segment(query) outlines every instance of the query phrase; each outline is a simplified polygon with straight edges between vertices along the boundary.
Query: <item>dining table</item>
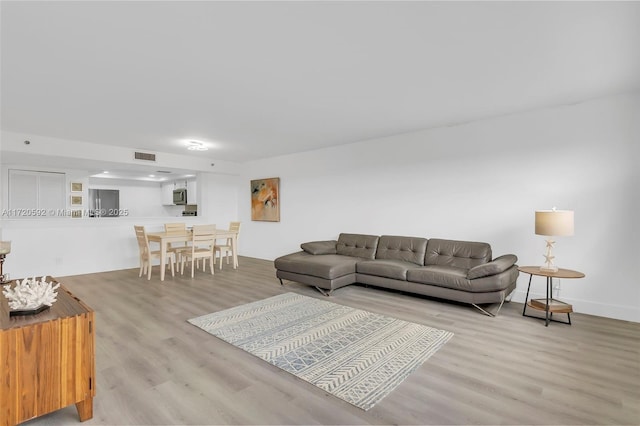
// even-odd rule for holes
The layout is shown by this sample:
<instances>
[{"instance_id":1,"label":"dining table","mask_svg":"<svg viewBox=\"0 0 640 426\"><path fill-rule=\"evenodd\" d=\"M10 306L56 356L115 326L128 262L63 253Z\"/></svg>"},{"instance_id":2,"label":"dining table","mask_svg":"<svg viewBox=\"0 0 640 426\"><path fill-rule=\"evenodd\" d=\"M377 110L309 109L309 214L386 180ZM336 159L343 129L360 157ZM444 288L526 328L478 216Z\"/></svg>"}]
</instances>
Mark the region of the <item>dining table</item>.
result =
<instances>
[{"instance_id":1,"label":"dining table","mask_svg":"<svg viewBox=\"0 0 640 426\"><path fill-rule=\"evenodd\" d=\"M165 265L167 253L167 249L171 243L189 242L192 238L192 233L190 229L184 231L158 232L151 232L147 233L147 238L149 242L156 242L160 244L160 265ZM238 265L237 250L237 238L238 232L224 229L216 229L215 234L215 239L230 239L231 241L233 264L233 268L237 269ZM161 281L164 281L165 273L165 267L160 267L160 277Z\"/></svg>"}]
</instances>

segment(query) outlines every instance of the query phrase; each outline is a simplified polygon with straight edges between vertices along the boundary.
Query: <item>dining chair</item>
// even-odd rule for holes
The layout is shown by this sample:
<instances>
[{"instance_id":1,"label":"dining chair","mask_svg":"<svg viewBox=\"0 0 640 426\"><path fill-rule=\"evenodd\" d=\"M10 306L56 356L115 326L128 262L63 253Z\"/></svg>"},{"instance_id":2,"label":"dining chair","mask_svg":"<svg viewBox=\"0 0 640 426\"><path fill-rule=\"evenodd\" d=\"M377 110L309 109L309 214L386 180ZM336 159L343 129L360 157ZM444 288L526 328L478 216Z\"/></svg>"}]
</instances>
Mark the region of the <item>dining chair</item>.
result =
<instances>
[{"instance_id":1,"label":"dining chair","mask_svg":"<svg viewBox=\"0 0 640 426\"><path fill-rule=\"evenodd\" d=\"M140 266L139 277L142 277L143 272L147 274L147 280L151 279L152 260L156 258L161 259L161 254L160 250L154 251L150 250L149 242L147 236L144 226L138 226L134 225L134 228L138 244L140 257ZM172 276L175 276L174 269L175 257L175 253L167 252L167 256L166 259L169 260L173 257L171 261L171 270ZM161 268L166 266L164 265L160 265Z\"/></svg>"},{"instance_id":2,"label":"dining chair","mask_svg":"<svg viewBox=\"0 0 640 426\"><path fill-rule=\"evenodd\" d=\"M181 260L181 274L183 274L185 261L191 261L191 276L193 279L196 263L199 259L203 259L203 273L206 271L206 264L204 260L208 258L212 276L214 273L214 257L215 235L216 225L194 225L192 231L191 246L177 249Z\"/></svg>"},{"instance_id":3,"label":"dining chair","mask_svg":"<svg viewBox=\"0 0 640 426\"><path fill-rule=\"evenodd\" d=\"M182 235L182 234L186 233L186 223L165 223L164 227L167 234L173 233ZM187 247L187 242L181 242L179 243L169 243L167 247L167 253L170 252L174 253L175 262L178 267L179 257L179 251L176 249Z\"/></svg>"},{"instance_id":4,"label":"dining chair","mask_svg":"<svg viewBox=\"0 0 640 426\"><path fill-rule=\"evenodd\" d=\"M227 238L225 244L216 244L214 249L216 254L219 256L219 269L222 270L222 263L223 255L226 260L226 263L229 264L229 255L233 255L233 247L231 238ZM229 231L236 232L236 251L237 249L237 244L240 228L241 222L230 222Z\"/></svg>"}]
</instances>

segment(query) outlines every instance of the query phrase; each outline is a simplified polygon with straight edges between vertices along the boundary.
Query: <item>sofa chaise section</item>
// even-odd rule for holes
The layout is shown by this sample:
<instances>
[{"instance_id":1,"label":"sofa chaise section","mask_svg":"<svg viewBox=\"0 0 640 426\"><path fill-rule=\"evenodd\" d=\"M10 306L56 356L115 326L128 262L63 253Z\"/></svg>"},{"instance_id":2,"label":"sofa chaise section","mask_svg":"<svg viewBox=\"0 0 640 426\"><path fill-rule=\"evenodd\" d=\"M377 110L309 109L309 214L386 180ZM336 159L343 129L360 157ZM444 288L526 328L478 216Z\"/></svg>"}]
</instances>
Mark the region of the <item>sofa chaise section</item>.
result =
<instances>
[{"instance_id":1,"label":"sofa chaise section","mask_svg":"<svg viewBox=\"0 0 640 426\"><path fill-rule=\"evenodd\" d=\"M374 258L379 236L342 233L338 240L309 242L301 245L302 251L283 256L275 260L276 275L280 280L285 279L313 286L326 295L330 294L333 290L356 282L356 266L359 261Z\"/></svg>"}]
</instances>

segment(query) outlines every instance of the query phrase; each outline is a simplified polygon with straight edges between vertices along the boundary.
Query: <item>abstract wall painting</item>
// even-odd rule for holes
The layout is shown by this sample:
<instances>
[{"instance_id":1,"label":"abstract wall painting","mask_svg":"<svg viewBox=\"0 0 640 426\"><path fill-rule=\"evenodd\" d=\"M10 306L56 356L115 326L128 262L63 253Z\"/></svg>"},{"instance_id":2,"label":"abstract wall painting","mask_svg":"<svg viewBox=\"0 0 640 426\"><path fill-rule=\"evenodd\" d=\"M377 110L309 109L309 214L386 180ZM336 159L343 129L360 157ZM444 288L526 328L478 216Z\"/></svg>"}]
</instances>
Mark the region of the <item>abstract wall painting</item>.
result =
<instances>
[{"instance_id":1,"label":"abstract wall painting","mask_svg":"<svg viewBox=\"0 0 640 426\"><path fill-rule=\"evenodd\" d=\"M265 179L251 180L251 221L259 221L280 222L279 178L267 178Z\"/></svg>"}]
</instances>

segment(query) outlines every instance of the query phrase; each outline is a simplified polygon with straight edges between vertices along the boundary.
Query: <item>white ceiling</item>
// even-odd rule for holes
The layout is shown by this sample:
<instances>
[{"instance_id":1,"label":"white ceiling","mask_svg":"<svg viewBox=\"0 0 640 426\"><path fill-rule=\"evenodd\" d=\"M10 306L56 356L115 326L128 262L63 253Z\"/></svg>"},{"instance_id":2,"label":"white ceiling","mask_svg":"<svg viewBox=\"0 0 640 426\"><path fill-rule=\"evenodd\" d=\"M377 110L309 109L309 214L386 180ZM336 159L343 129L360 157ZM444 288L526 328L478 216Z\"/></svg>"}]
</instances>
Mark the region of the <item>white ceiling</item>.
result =
<instances>
[{"instance_id":1,"label":"white ceiling","mask_svg":"<svg viewBox=\"0 0 640 426\"><path fill-rule=\"evenodd\" d=\"M138 2L1 2L1 130L162 152L196 155L183 147L188 139L202 140L212 148L204 154L213 159L240 162L343 144L558 104L564 104L640 88L640 2L628 2L274 2L146 1Z\"/></svg>"}]
</instances>

